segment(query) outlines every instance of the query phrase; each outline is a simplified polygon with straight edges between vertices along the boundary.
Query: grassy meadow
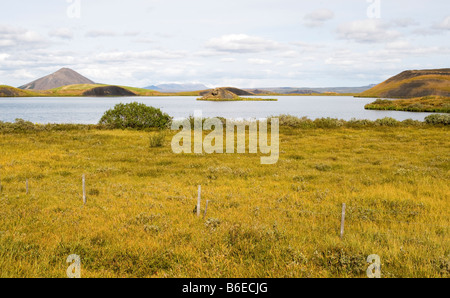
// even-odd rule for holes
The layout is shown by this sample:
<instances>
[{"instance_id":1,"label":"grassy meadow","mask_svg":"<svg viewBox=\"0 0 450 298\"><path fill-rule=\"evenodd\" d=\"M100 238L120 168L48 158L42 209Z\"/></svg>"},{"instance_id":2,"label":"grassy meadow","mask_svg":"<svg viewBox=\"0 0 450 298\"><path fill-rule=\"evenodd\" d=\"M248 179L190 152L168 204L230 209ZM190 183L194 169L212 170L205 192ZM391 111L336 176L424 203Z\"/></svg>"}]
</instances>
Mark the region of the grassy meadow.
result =
<instances>
[{"instance_id":1,"label":"grassy meadow","mask_svg":"<svg viewBox=\"0 0 450 298\"><path fill-rule=\"evenodd\" d=\"M373 253L381 256L381 277L450 277L449 195L450 191L450 132L448 126L411 125L392 127L387 126L320 128L295 128L283 126L280 132L280 160L275 166L260 165L260 155L244 154L173 154L169 143L175 132L168 132L100 129L95 126L72 126L62 129L22 132L0 131L0 277L66 277L66 258L73 253L81 256L81 277L366 277L366 258ZM198 185L202 185L202 217L194 215ZM340 239L341 203L347 203L344 239ZM83 206L81 176L86 174L87 204ZM149 141L159 137L165 138L162 146ZM206 200L210 201L205 219L203 215ZM29 194L24 184L29 179Z\"/></svg>"}]
</instances>

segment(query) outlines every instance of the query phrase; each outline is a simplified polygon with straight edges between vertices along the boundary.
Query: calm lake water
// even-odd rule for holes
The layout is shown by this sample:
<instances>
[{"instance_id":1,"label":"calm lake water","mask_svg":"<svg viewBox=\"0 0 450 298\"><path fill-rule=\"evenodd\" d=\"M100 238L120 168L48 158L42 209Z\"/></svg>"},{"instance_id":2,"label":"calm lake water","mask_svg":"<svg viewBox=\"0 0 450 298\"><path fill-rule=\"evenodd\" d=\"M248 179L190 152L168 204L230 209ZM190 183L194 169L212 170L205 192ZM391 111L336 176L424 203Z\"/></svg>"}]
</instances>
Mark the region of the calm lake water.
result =
<instances>
[{"instance_id":1,"label":"calm lake water","mask_svg":"<svg viewBox=\"0 0 450 298\"><path fill-rule=\"evenodd\" d=\"M269 98L278 98L278 101L256 102L219 102L197 101L197 97L131 97L109 98L0 98L0 121L11 122L18 118L37 123L64 123L97 124L104 112L119 103L128 103L136 101L151 106L160 108L171 116L177 119L193 115L195 110L201 110L204 117L213 117L217 116L234 119L264 118L270 116L277 116L283 114L288 114L300 117L306 116L312 119L327 117L349 120L353 118L374 120L386 117L390 117L400 120L411 119L423 121L430 113L420 113L389 111L370 111L363 109L366 104L375 101L373 99L346 97L309 96L273 96Z\"/></svg>"}]
</instances>

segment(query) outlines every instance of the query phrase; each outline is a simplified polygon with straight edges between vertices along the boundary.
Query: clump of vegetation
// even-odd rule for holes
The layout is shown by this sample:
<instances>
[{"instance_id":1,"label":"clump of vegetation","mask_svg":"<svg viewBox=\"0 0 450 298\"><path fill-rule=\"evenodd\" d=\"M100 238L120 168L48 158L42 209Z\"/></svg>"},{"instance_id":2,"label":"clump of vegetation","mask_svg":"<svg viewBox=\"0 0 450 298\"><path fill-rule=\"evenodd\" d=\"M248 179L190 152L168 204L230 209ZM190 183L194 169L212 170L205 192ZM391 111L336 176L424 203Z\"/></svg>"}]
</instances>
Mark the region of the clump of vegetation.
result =
<instances>
[{"instance_id":1,"label":"clump of vegetation","mask_svg":"<svg viewBox=\"0 0 450 298\"><path fill-rule=\"evenodd\" d=\"M87 130L91 130L95 129L97 130L106 128L100 125L71 124L37 124L21 119L15 119L15 122L4 122L0 121L0 133L29 133L49 131L66 131Z\"/></svg>"},{"instance_id":2,"label":"clump of vegetation","mask_svg":"<svg viewBox=\"0 0 450 298\"><path fill-rule=\"evenodd\" d=\"M450 115L444 114L433 114L431 115L430 115L425 118L425 122L429 124L436 125L450 125Z\"/></svg>"},{"instance_id":3,"label":"clump of vegetation","mask_svg":"<svg viewBox=\"0 0 450 298\"><path fill-rule=\"evenodd\" d=\"M429 112L450 113L450 97L434 96L426 96L426 97L407 99L390 100L382 99L377 99L376 101L365 106L365 109L370 110L394 110L399 111L422 112Z\"/></svg>"},{"instance_id":4,"label":"clump of vegetation","mask_svg":"<svg viewBox=\"0 0 450 298\"><path fill-rule=\"evenodd\" d=\"M109 128L124 129L128 128L139 129L147 129L152 128L163 129L169 127L172 119L168 114L164 113L159 109L135 102L127 104L118 104L112 109L105 112L99 123L99 124L107 126Z\"/></svg>"},{"instance_id":5,"label":"clump of vegetation","mask_svg":"<svg viewBox=\"0 0 450 298\"><path fill-rule=\"evenodd\" d=\"M155 148L162 147L164 144L165 139L166 135L166 133L164 132L159 132L155 134L152 134L150 137L150 146L151 148Z\"/></svg>"},{"instance_id":6,"label":"clump of vegetation","mask_svg":"<svg viewBox=\"0 0 450 298\"><path fill-rule=\"evenodd\" d=\"M386 118L378 119L375 121L376 125L381 126L387 126L394 127L399 126L401 122L393 118L388 117L384 117Z\"/></svg>"}]
</instances>

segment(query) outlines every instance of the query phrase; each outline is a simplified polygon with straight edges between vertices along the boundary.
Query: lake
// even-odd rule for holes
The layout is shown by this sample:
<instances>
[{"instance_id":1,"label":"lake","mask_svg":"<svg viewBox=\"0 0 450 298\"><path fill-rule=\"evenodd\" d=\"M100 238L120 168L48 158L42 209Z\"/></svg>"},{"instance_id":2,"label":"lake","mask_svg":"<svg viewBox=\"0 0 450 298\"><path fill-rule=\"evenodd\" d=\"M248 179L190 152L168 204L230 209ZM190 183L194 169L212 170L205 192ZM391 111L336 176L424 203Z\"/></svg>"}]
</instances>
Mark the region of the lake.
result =
<instances>
[{"instance_id":1,"label":"lake","mask_svg":"<svg viewBox=\"0 0 450 298\"><path fill-rule=\"evenodd\" d=\"M0 121L11 122L18 118L37 123L64 123L97 124L104 112L119 103L128 103L136 101L151 106L159 108L176 119L187 117L194 114L194 110L201 110L204 117L213 117L217 116L234 119L262 118L287 114L300 117L306 116L311 119L327 117L349 120L353 118L374 120L386 117L391 117L401 121L407 119L422 120L431 113L420 113L389 111L372 111L363 109L365 105L376 100L371 98L355 98L348 96L272 96L268 98L278 98L278 101L254 101L220 102L196 101L197 97L140 97L100 98L96 97L40 98L0 98Z\"/></svg>"}]
</instances>

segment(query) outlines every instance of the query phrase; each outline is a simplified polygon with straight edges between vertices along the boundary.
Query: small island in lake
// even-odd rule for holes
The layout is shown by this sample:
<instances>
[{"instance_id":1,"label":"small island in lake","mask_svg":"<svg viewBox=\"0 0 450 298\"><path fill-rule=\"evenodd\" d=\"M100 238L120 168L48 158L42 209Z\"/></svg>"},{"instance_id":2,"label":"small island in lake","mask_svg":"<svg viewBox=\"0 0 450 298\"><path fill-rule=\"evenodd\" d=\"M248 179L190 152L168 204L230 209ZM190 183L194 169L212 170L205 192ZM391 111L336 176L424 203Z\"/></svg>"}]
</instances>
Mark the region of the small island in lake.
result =
<instances>
[{"instance_id":1,"label":"small island in lake","mask_svg":"<svg viewBox=\"0 0 450 298\"><path fill-rule=\"evenodd\" d=\"M253 96L254 94L247 91L236 88L226 87L224 88L218 88L201 93L203 96L202 98L198 98L197 100L206 101L277 101L277 99L263 98L247 98L241 97L242 95Z\"/></svg>"}]
</instances>

